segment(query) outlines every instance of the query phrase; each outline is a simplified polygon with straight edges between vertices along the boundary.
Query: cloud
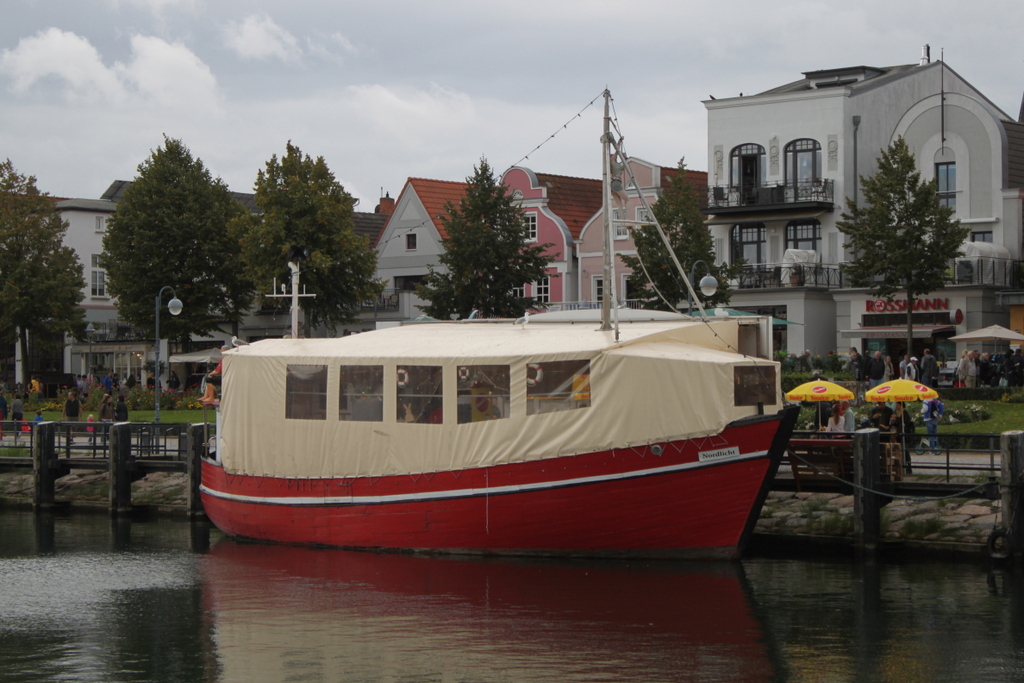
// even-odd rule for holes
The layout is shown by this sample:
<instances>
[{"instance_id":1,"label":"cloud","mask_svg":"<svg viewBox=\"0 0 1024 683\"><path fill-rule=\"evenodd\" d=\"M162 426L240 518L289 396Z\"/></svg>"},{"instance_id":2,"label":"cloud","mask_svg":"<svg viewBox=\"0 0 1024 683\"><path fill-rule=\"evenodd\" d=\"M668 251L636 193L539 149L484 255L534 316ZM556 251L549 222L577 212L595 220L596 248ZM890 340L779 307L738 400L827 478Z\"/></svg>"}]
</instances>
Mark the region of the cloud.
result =
<instances>
[{"instance_id":1,"label":"cloud","mask_svg":"<svg viewBox=\"0 0 1024 683\"><path fill-rule=\"evenodd\" d=\"M55 28L49 28L32 37L22 39L16 48L4 51L0 56L0 72L13 80L12 89L17 93L24 93L38 82L51 77L64 81L65 92L69 99L103 100L120 99L123 94L123 89L116 75L102 63L99 53L84 37Z\"/></svg>"},{"instance_id":2,"label":"cloud","mask_svg":"<svg viewBox=\"0 0 1024 683\"><path fill-rule=\"evenodd\" d=\"M0 53L0 72L12 80L12 90L18 94L24 94L36 85L55 78L62 86L64 96L69 100L117 105L130 104L192 109L215 106L218 100L216 80L208 67L186 47L179 43L170 43L155 37L133 36L131 40L132 53L129 61L109 67L104 64L97 50L83 37L51 27L32 37L21 40L16 48Z\"/></svg>"},{"instance_id":3,"label":"cloud","mask_svg":"<svg viewBox=\"0 0 1024 683\"><path fill-rule=\"evenodd\" d=\"M131 40L133 54L130 63L116 65L115 69L125 84L130 84L136 92L149 102L167 106L195 108L215 105L217 101L217 82L209 67L185 46L179 43L168 43L160 38L135 36Z\"/></svg>"},{"instance_id":4,"label":"cloud","mask_svg":"<svg viewBox=\"0 0 1024 683\"><path fill-rule=\"evenodd\" d=\"M225 44L243 58L263 60L276 58L286 62L298 59L301 55L301 51L294 36L274 22L270 17L264 14L259 16L252 15L239 22L232 22L225 30Z\"/></svg>"}]
</instances>

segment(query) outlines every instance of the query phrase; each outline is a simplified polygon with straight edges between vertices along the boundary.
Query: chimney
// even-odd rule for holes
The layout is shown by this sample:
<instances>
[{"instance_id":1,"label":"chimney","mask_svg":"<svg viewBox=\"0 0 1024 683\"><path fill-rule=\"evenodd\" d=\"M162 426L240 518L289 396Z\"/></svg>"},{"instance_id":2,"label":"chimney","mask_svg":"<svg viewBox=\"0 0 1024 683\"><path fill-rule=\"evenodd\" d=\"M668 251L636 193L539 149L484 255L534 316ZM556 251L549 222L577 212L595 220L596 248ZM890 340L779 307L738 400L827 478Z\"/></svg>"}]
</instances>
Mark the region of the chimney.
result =
<instances>
[{"instance_id":1,"label":"chimney","mask_svg":"<svg viewBox=\"0 0 1024 683\"><path fill-rule=\"evenodd\" d=\"M926 44L921 48L921 57L919 65L924 66L930 63L930 45Z\"/></svg>"},{"instance_id":2,"label":"chimney","mask_svg":"<svg viewBox=\"0 0 1024 683\"><path fill-rule=\"evenodd\" d=\"M375 213L377 213L389 216L393 213L395 206L395 200L388 195L390 194L386 192L385 196L380 199L379 203L375 209Z\"/></svg>"}]
</instances>

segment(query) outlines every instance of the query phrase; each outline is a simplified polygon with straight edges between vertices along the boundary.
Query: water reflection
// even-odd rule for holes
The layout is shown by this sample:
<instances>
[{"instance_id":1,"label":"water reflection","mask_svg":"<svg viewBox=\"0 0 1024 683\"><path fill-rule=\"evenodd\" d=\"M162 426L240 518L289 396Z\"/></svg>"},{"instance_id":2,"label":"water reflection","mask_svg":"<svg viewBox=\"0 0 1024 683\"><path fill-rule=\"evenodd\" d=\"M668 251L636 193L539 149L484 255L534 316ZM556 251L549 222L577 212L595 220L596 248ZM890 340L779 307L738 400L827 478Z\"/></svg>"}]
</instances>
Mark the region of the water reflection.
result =
<instances>
[{"instance_id":1,"label":"water reflection","mask_svg":"<svg viewBox=\"0 0 1024 683\"><path fill-rule=\"evenodd\" d=\"M0 680L7 681L574 681L1024 681L1024 585L1019 568L918 560L911 556L879 563L753 558L738 564L616 563L435 558L241 544L214 535L208 548L209 528L180 520L114 522L106 515L44 516L0 511Z\"/></svg>"},{"instance_id":2,"label":"water reflection","mask_svg":"<svg viewBox=\"0 0 1024 683\"><path fill-rule=\"evenodd\" d=\"M432 558L238 544L228 541L216 545L202 566L209 612L215 615L214 639L225 680L246 679L260 675L277 680L300 674L299 680L710 680L769 681L773 670L743 587L739 565L610 564Z\"/></svg>"}]
</instances>

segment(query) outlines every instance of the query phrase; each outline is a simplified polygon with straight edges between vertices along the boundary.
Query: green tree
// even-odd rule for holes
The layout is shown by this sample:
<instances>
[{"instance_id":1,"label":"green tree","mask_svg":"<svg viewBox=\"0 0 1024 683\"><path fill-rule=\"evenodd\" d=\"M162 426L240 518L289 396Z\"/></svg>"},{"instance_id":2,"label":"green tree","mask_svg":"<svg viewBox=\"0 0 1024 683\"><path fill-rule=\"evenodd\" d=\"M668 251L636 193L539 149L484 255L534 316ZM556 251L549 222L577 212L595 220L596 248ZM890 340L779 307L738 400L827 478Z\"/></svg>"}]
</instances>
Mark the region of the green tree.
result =
<instances>
[{"instance_id":1,"label":"green tree","mask_svg":"<svg viewBox=\"0 0 1024 683\"><path fill-rule=\"evenodd\" d=\"M708 271L699 266L694 273L697 282L691 283L705 306L727 305L732 295L726 282L739 276L743 264L715 263L713 241L700 210L698 190L687 178L684 159L680 161L670 185L651 209L662 227L681 265L689 269L700 260L708 265ZM655 225L646 225L633 230L633 241L637 252L636 256L621 255L621 260L633 271L628 280L631 287L644 297L644 307L665 310L675 310L678 304L687 300L687 289ZM698 282L708 272L718 280L718 289L712 297L705 298L699 292Z\"/></svg>"},{"instance_id":2,"label":"green tree","mask_svg":"<svg viewBox=\"0 0 1024 683\"><path fill-rule=\"evenodd\" d=\"M338 324L354 320L361 303L376 299L384 287L375 278L377 254L366 238L354 232L352 215L354 200L337 181L322 157L313 159L288 141L285 155L279 159L275 154L259 172L255 187L256 202L263 215L242 217L236 223L248 272L262 292L270 292L275 277L278 283L290 281L289 252L293 247L302 247L309 257L301 263L301 288L316 297L299 299L311 327L325 326L332 334Z\"/></svg>"},{"instance_id":3,"label":"green tree","mask_svg":"<svg viewBox=\"0 0 1024 683\"><path fill-rule=\"evenodd\" d=\"M217 330L224 322L237 324L245 310L251 305L253 288L241 267L238 242L228 229L229 220L245 212L221 180L213 178L200 159L194 159L182 141L165 137L163 147L155 150L138 168L139 174L129 187L107 223L102 264L106 270L111 294L117 298L120 317L151 335L155 326L154 300L164 286L171 286L185 307L179 316L161 315L161 336L182 341L193 335L205 335Z\"/></svg>"},{"instance_id":4,"label":"green tree","mask_svg":"<svg viewBox=\"0 0 1024 683\"><path fill-rule=\"evenodd\" d=\"M863 206L846 199L848 208L836 225L849 239L843 246L852 250L853 258L844 271L851 285L866 287L877 297L892 300L896 292L905 291L907 298L907 348L912 350L914 301L924 295L944 287L947 263L956 257L970 230L953 217L953 210L940 204L935 181L923 182L907 143L900 136L878 157L878 170L872 177L860 177Z\"/></svg>"},{"instance_id":5,"label":"green tree","mask_svg":"<svg viewBox=\"0 0 1024 683\"><path fill-rule=\"evenodd\" d=\"M62 244L69 225L62 220L53 198L37 190L35 177L18 174L9 158L0 164L0 343L18 343L23 359L27 356L29 338L37 349L45 350L52 344L63 344L63 334L70 334L79 338L84 338L84 311L79 305L83 298L83 269L74 250Z\"/></svg>"},{"instance_id":6,"label":"green tree","mask_svg":"<svg viewBox=\"0 0 1024 683\"><path fill-rule=\"evenodd\" d=\"M526 283L540 280L547 275L545 271L550 258L544 253L552 244L528 246L529 233L520 210L515 204L507 188L498 182L486 160L482 158L473 175L467 179L466 193L457 206L449 202L441 222L447 234L443 240L444 252L438 257L446 272L429 269L429 273L417 290L419 296L431 303L423 310L434 318L447 319L454 313L466 318L475 309L481 317L501 317L518 318L539 302L533 297L517 296L514 291Z\"/></svg>"}]
</instances>

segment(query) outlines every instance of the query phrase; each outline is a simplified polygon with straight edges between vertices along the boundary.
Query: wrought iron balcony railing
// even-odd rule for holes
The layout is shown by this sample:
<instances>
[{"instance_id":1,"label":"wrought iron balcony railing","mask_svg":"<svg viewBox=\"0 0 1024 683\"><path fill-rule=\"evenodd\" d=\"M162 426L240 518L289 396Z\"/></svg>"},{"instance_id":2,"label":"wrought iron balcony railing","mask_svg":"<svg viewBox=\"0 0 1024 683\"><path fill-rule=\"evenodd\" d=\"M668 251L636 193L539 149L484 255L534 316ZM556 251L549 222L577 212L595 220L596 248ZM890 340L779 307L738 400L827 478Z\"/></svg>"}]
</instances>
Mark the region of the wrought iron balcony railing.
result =
<instances>
[{"instance_id":1,"label":"wrought iron balcony railing","mask_svg":"<svg viewBox=\"0 0 1024 683\"><path fill-rule=\"evenodd\" d=\"M727 186L713 186L708 188L708 209L713 211L725 208L760 207L810 202L815 203L834 203L834 181L830 179L818 179L818 180L779 184L775 183L749 187Z\"/></svg>"}]
</instances>

